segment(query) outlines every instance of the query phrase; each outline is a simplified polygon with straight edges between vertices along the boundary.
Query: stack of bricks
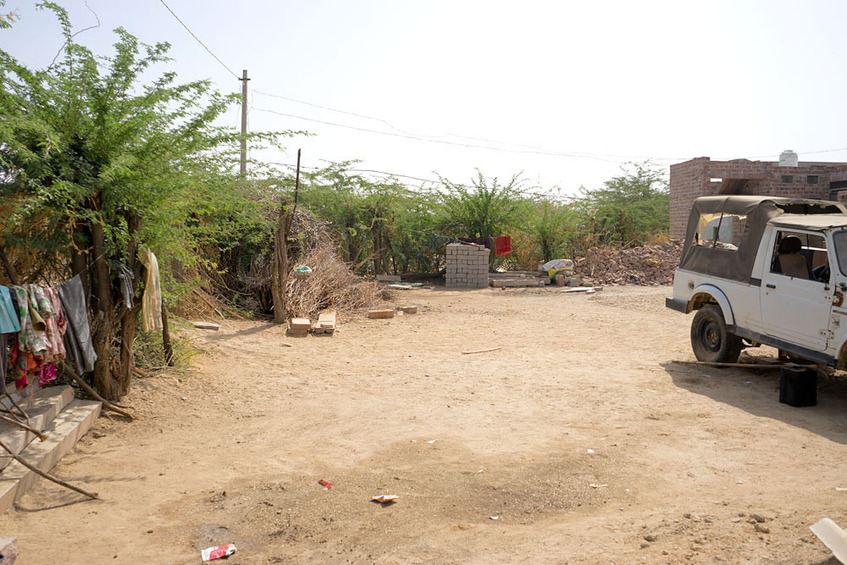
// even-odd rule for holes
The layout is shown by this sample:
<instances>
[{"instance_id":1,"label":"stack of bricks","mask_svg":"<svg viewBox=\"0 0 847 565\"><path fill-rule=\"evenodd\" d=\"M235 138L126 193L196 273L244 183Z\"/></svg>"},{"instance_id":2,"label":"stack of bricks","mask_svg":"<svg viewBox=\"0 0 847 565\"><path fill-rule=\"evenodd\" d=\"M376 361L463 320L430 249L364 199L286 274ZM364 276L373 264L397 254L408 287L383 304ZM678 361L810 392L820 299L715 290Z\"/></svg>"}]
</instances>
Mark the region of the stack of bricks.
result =
<instances>
[{"instance_id":1,"label":"stack of bricks","mask_svg":"<svg viewBox=\"0 0 847 565\"><path fill-rule=\"evenodd\" d=\"M490 250L480 246L457 243L446 245L446 287L464 287L483 288L489 286L489 258Z\"/></svg>"}]
</instances>

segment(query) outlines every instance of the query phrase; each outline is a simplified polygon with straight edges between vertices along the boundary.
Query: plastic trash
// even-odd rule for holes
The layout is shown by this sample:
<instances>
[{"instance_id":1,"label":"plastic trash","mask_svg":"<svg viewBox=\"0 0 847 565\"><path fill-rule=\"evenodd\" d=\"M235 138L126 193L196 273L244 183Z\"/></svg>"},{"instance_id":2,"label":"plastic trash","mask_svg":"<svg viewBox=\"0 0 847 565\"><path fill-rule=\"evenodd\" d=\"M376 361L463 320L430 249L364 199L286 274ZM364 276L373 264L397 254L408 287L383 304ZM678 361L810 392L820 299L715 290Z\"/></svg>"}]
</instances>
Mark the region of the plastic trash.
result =
<instances>
[{"instance_id":1,"label":"plastic trash","mask_svg":"<svg viewBox=\"0 0 847 565\"><path fill-rule=\"evenodd\" d=\"M557 273L561 272L569 276L574 274L574 264L572 260L568 259L555 259L546 263L541 266L541 270L546 271L550 277L554 277Z\"/></svg>"},{"instance_id":2,"label":"plastic trash","mask_svg":"<svg viewBox=\"0 0 847 565\"><path fill-rule=\"evenodd\" d=\"M372 501L377 502L381 504L387 504L394 503L398 499L398 495L379 495L371 498Z\"/></svg>"},{"instance_id":3,"label":"plastic trash","mask_svg":"<svg viewBox=\"0 0 847 565\"><path fill-rule=\"evenodd\" d=\"M323 479L319 479L318 484L319 484L325 488L325 490L331 490L333 486L333 484Z\"/></svg>"},{"instance_id":4,"label":"plastic trash","mask_svg":"<svg viewBox=\"0 0 847 565\"><path fill-rule=\"evenodd\" d=\"M294 272L295 274L300 275L307 275L312 273L312 269L309 267L305 265L302 265L295 267Z\"/></svg>"},{"instance_id":5,"label":"plastic trash","mask_svg":"<svg viewBox=\"0 0 847 565\"><path fill-rule=\"evenodd\" d=\"M236 552L236 548L234 544L227 544L229 545L224 545L207 548L201 551L201 558L203 562L224 558L228 557Z\"/></svg>"}]
</instances>

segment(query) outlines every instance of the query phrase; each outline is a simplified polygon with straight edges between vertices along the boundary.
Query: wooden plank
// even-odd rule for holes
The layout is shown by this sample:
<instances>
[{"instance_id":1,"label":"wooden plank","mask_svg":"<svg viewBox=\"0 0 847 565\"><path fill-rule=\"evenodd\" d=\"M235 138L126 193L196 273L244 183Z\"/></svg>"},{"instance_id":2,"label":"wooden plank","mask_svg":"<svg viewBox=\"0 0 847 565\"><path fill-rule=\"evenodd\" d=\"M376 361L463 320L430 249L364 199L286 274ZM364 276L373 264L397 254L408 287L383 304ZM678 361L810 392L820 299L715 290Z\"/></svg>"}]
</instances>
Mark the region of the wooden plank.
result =
<instances>
[{"instance_id":1,"label":"wooden plank","mask_svg":"<svg viewBox=\"0 0 847 565\"><path fill-rule=\"evenodd\" d=\"M418 307L415 305L403 305L397 307L397 310L401 311L405 314L416 314L418 311Z\"/></svg>"},{"instance_id":2,"label":"wooden plank","mask_svg":"<svg viewBox=\"0 0 847 565\"><path fill-rule=\"evenodd\" d=\"M581 293L592 294L596 292L594 288L590 287L571 287L560 290L560 292L565 293Z\"/></svg>"},{"instance_id":3,"label":"wooden plank","mask_svg":"<svg viewBox=\"0 0 847 565\"><path fill-rule=\"evenodd\" d=\"M729 363L713 362L691 361L683 361L677 360L670 363L681 364L698 365L716 367L741 368L767 370L781 369L784 367L813 368L816 365L802 365L804 364L770 362L766 363Z\"/></svg>"},{"instance_id":4,"label":"wooden plank","mask_svg":"<svg viewBox=\"0 0 847 565\"><path fill-rule=\"evenodd\" d=\"M368 318L393 318L395 315L395 309L378 309L376 310L372 310L367 313Z\"/></svg>"},{"instance_id":5,"label":"wooden plank","mask_svg":"<svg viewBox=\"0 0 847 565\"><path fill-rule=\"evenodd\" d=\"M220 330L220 325L212 322L194 321L196 322L192 322L193 326L198 329L202 329L216 331Z\"/></svg>"}]
</instances>

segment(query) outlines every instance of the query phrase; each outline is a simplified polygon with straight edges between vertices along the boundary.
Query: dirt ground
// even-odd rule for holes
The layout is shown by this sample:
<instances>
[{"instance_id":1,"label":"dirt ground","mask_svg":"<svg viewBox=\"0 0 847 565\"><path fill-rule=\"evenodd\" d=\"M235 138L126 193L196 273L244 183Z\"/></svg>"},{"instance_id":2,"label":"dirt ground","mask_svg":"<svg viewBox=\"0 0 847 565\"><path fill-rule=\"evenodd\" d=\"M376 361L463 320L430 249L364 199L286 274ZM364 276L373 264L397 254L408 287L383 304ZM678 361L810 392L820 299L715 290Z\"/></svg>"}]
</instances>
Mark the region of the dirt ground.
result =
<instances>
[{"instance_id":1,"label":"dirt ground","mask_svg":"<svg viewBox=\"0 0 847 565\"><path fill-rule=\"evenodd\" d=\"M688 335L691 318L663 307L669 288L611 287L592 295L563 294L554 289L416 290L398 293L397 302L418 304L421 312L388 320L345 319L333 337L287 338L281 328L264 322L223 322L219 332L184 329L201 352L187 373L138 379L128 399L140 418L133 423L103 416L54 473L99 493L103 500L92 502L43 480L15 509L0 516L0 533L19 537L20 564L199 563L202 547L234 542L239 550L226 563L570 563L740 563L835 564L834 557L807 528L823 516L847 526L847 378L819 379L818 406L797 409L778 402L778 373L674 364L672 360L693 360ZM396 503L383 506L369 499L380 494L398 495ZM776 351L763 347L752 354L774 356Z\"/></svg>"}]
</instances>

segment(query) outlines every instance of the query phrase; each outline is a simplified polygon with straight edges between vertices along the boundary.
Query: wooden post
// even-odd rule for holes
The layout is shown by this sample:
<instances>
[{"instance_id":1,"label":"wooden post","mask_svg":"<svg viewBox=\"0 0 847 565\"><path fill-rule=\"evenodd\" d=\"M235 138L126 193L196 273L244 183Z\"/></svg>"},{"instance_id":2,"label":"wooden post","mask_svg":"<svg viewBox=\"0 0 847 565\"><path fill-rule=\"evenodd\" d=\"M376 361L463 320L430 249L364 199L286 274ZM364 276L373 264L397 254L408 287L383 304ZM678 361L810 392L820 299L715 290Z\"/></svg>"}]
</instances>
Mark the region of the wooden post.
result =
<instances>
[{"instance_id":1,"label":"wooden post","mask_svg":"<svg viewBox=\"0 0 847 565\"><path fill-rule=\"evenodd\" d=\"M247 84L250 79L248 77L248 72L245 68L241 79L239 79L242 83L242 104L241 127L241 145L240 168L240 174L246 174L247 152L247 142L246 138L247 132L247 102L248 88Z\"/></svg>"},{"instance_id":2,"label":"wooden post","mask_svg":"<svg viewBox=\"0 0 847 565\"><path fill-rule=\"evenodd\" d=\"M162 333L163 349L166 363L169 367L174 365L174 355L170 337L169 330L167 311L164 300L163 299L161 308L162 322Z\"/></svg>"}]
</instances>

